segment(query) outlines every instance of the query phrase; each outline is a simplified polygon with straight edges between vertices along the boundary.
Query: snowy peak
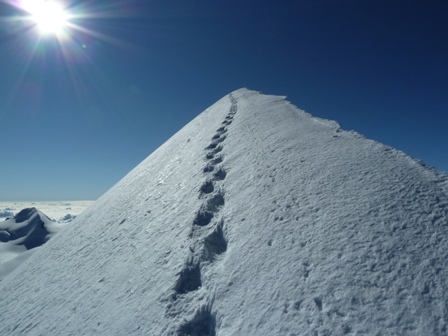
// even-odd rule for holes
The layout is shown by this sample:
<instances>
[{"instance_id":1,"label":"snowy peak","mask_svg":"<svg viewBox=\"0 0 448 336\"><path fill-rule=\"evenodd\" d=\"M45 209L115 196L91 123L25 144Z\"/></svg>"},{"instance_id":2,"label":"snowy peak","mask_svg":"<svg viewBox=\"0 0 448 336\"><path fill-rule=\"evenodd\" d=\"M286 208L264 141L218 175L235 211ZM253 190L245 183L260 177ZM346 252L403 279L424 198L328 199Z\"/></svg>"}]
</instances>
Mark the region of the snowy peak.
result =
<instances>
[{"instance_id":1,"label":"snowy peak","mask_svg":"<svg viewBox=\"0 0 448 336\"><path fill-rule=\"evenodd\" d=\"M282 97L265 95L241 88L222 98L189 123L128 174L66 228L35 253L30 260L0 283L0 306L9 313L0 315L0 324L7 335L167 335L172 336L287 335L444 335L448 329L448 275L448 198L445 175L427 167L403 153L353 132L342 131L336 122L316 118L300 110Z\"/></svg>"},{"instance_id":2,"label":"snowy peak","mask_svg":"<svg viewBox=\"0 0 448 336\"><path fill-rule=\"evenodd\" d=\"M0 242L9 242L18 245L24 245L28 250L40 246L46 242L55 231L54 228L54 223L44 214L35 208L28 208L22 210L12 218L0 223Z\"/></svg>"},{"instance_id":3,"label":"snowy peak","mask_svg":"<svg viewBox=\"0 0 448 336\"><path fill-rule=\"evenodd\" d=\"M17 268L33 254L57 232L63 227L63 224L56 223L50 220L45 214L33 207L22 210L13 217L6 220L0 223L0 280Z\"/></svg>"}]
</instances>

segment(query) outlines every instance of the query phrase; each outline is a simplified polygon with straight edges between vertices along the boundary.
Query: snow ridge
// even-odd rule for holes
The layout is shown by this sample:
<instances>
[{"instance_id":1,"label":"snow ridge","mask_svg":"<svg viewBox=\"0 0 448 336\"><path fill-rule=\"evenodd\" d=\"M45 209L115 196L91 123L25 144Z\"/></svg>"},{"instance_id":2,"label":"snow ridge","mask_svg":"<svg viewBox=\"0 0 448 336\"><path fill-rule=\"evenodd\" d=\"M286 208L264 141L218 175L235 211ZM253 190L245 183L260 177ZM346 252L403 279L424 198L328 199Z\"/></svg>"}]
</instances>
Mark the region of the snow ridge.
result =
<instances>
[{"instance_id":1,"label":"snow ridge","mask_svg":"<svg viewBox=\"0 0 448 336\"><path fill-rule=\"evenodd\" d=\"M196 302L190 298L203 287L207 287L202 278L203 269L213 267L222 254L226 252L228 243L225 235L226 229L224 219L219 216L221 210L225 203L225 191L222 184L228 173L223 166L224 156L222 152L229 127L232 123L235 115L238 111L237 100L230 94L231 107L221 126L212 137L211 142L205 149L205 155L206 165L203 169L204 181L199 191L199 197L203 202L194 219L190 235L191 244L189 250L189 255L183 268L180 272L174 288L174 293L167 299L166 313L167 317L174 317L185 311L185 305ZM177 331L178 336L194 335L201 336L216 336L216 314L212 313L213 293L207 293L208 300L198 308L194 316L189 320L180 325Z\"/></svg>"},{"instance_id":2,"label":"snow ridge","mask_svg":"<svg viewBox=\"0 0 448 336\"><path fill-rule=\"evenodd\" d=\"M448 330L448 209L447 176L429 168L401 152L326 122L322 123L278 96L269 96L241 88L222 98L181 129L69 225L0 283L0 322L4 335L162 335L167 336L318 335L446 335Z\"/></svg>"}]
</instances>

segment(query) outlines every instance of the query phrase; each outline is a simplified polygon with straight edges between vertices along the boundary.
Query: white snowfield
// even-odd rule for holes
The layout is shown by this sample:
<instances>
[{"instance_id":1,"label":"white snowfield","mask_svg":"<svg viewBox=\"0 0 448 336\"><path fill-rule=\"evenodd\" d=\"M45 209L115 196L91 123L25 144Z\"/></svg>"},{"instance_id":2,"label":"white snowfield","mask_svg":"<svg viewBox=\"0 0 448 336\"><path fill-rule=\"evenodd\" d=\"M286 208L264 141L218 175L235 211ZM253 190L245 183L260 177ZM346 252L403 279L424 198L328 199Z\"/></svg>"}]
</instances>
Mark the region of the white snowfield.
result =
<instances>
[{"instance_id":1,"label":"white snowfield","mask_svg":"<svg viewBox=\"0 0 448 336\"><path fill-rule=\"evenodd\" d=\"M224 97L193 120L145 160L0 283L0 324L3 335L139 335L209 336L248 335L446 335L448 319L448 176L424 165L401 152L351 132L341 130L337 123L312 117L280 97L263 95L245 88Z\"/></svg>"}]
</instances>

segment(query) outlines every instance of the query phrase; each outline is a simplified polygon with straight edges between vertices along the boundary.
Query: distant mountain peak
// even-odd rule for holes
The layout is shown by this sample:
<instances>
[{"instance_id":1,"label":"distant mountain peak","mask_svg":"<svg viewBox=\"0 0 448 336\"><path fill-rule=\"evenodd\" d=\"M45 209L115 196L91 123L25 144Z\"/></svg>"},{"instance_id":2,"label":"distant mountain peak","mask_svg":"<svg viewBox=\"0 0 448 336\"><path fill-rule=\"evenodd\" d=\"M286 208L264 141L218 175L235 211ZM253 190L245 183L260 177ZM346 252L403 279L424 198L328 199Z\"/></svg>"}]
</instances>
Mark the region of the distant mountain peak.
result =
<instances>
[{"instance_id":1,"label":"distant mountain peak","mask_svg":"<svg viewBox=\"0 0 448 336\"><path fill-rule=\"evenodd\" d=\"M16 223L20 223L25 221L31 219L32 216L38 215L38 211L35 207L31 207L22 210L14 216L14 219Z\"/></svg>"},{"instance_id":2,"label":"distant mountain peak","mask_svg":"<svg viewBox=\"0 0 448 336\"><path fill-rule=\"evenodd\" d=\"M58 223L53 221L43 213L34 207L30 207L22 210L18 213L0 223L0 280L17 268L33 254L52 237L64 227L67 223Z\"/></svg>"},{"instance_id":3,"label":"distant mountain peak","mask_svg":"<svg viewBox=\"0 0 448 336\"><path fill-rule=\"evenodd\" d=\"M53 232L50 228L52 222L47 216L35 208L31 207L22 210L12 218L0 223L0 242L12 242L17 245L24 245L28 250L40 246L46 242Z\"/></svg>"}]
</instances>

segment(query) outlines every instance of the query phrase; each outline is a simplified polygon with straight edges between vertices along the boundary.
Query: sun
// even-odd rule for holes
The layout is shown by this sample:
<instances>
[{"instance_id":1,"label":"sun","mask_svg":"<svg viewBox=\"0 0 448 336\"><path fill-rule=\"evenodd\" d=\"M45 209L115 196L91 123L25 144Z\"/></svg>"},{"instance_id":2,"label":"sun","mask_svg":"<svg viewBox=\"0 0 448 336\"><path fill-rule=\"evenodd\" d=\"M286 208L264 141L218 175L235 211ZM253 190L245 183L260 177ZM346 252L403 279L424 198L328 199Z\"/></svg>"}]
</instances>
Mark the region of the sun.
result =
<instances>
[{"instance_id":1,"label":"sun","mask_svg":"<svg viewBox=\"0 0 448 336\"><path fill-rule=\"evenodd\" d=\"M58 3L53 1L37 0L27 0L24 4L24 9L29 12L32 20L42 35L57 35L62 33L68 24L68 14L65 12L63 7Z\"/></svg>"}]
</instances>

